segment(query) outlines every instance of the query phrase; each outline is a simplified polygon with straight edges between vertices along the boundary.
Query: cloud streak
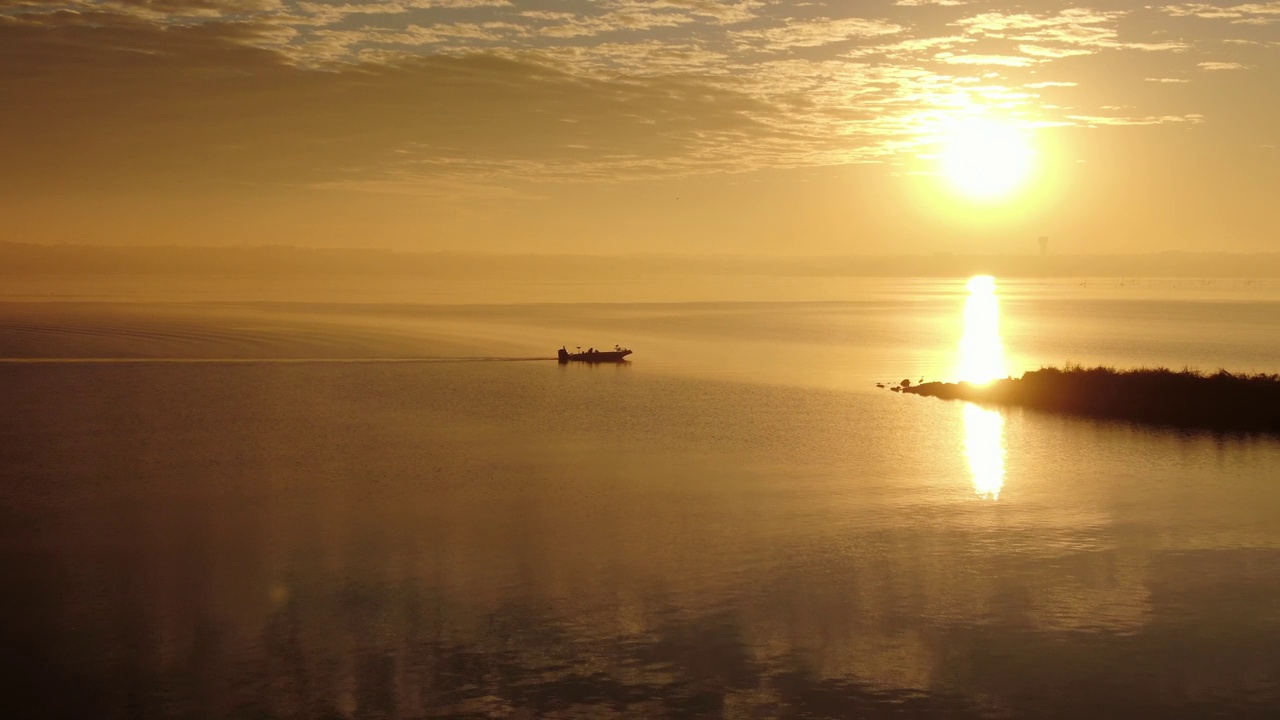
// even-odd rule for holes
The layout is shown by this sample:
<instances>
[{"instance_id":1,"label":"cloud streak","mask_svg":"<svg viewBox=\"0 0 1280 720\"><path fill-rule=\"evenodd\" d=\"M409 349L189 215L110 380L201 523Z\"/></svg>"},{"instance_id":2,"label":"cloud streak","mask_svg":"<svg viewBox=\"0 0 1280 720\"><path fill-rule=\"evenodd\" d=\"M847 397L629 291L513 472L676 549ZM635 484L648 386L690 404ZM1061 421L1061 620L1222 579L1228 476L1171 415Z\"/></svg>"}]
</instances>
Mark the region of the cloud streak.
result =
<instances>
[{"instance_id":1,"label":"cloud streak","mask_svg":"<svg viewBox=\"0 0 1280 720\"><path fill-rule=\"evenodd\" d=\"M1270 24L1280 22L1280 2L1250 3L1226 6L1218 6L1205 3L1194 3L1166 6L1163 11L1175 17L1191 17L1210 20L1227 20L1235 24Z\"/></svg>"}]
</instances>

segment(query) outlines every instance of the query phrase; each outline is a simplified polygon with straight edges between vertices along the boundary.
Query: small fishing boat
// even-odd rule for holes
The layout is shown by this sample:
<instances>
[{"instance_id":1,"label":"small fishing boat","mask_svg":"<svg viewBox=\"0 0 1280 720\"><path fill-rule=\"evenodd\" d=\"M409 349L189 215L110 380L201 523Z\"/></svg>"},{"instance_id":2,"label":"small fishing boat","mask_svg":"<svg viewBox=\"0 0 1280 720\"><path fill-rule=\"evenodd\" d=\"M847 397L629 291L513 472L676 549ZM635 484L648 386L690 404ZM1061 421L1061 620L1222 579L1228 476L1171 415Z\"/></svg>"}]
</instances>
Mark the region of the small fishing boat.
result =
<instances>
[{"instance_id":1,"label":"small fishing boat","mask_svg":"<svg viewBox=\"0 0 1280 720\"><path fill-rule=\"evenodd\" d=\"M615 345L614 349L607 351L597 350L592 348L582 352L579 347L577 352L569 352L563 346L558 352L558 361L563 364L572 361L594 363L621 362L633 352L628 349Z\"/></svg>"}]
</instances>

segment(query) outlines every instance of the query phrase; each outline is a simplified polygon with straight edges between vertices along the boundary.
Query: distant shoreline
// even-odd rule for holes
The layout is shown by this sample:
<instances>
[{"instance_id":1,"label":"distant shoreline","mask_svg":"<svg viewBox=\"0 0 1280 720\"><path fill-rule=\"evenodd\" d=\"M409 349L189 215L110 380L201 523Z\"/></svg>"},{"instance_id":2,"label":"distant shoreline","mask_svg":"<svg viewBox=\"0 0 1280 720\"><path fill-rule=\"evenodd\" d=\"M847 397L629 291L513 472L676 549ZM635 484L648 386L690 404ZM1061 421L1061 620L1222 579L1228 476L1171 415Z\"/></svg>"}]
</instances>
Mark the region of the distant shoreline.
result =
<instances>
[{"instance_id":1,"label":"distant shoreline","mask_svg":"<svg viewBox=\"0 0 1280 720\"><path fill-rule=\"evenodd\" d=\"M396 275L435 278L626 280L642 275L683 276L961 278L984 274L1005 278L1119 278L1124 279L1183 278L1260 279L1280 278L1280 253L1161 252L1119 255L918 254L805 256L628 254L505 254L403 251L369 248L311 248L295 246L121 246L0 242L0 276L67 275L182 276L222 275L251 277Z\"/></svg>"},{"instance_id":2,"label":"distant shoreline","mask_svg":"<svg viewBox=\"0 0 1280 720\"><path fill-rule=\"evenodd\" d=\"M1188 370L1174 371L1165 368L1121 370L1104 367L1069 366L1065 369L1046 368L986 384L932 382L900 389L904 393L951 400L955 399L984 404L1019 406L1091 418L1121 420L1172 427L1233 432L1280 433L1280 375L1240 375L1221 370L1211 375Z\"/></svg>"}]
</instances>

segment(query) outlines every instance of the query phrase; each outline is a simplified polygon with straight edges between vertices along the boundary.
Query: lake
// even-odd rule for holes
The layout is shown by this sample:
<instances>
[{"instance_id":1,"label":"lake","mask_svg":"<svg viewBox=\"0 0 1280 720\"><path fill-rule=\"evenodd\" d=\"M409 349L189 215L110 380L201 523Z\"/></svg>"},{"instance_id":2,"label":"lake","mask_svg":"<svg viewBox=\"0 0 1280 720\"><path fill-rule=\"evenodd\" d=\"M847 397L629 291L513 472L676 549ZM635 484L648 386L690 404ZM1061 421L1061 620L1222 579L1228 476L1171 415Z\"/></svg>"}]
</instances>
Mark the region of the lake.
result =
<instances>
[{"instance_id":1,"label":"lake","mask_svg":"<svg viewBox=\"0 0 1280 720\"><path fill-rule=\"evenodd\" d=\"M196 281L147 292L123 280L49 286L12 280L0 290L0 560L7 605L0 637L11 659L2 695L12 717L405 718L430 717L1276 717L1280 701L1280 439L1192 433L903 396L875 386L1075 363L1280 373L1280 287L1273 282L1208 280L950 280L710 278L671 286L518 285L417 288L405 280L304 288ZM619 344L636 351L624 365L556 364L555 349Z\"/></svg>"}]
</instances>

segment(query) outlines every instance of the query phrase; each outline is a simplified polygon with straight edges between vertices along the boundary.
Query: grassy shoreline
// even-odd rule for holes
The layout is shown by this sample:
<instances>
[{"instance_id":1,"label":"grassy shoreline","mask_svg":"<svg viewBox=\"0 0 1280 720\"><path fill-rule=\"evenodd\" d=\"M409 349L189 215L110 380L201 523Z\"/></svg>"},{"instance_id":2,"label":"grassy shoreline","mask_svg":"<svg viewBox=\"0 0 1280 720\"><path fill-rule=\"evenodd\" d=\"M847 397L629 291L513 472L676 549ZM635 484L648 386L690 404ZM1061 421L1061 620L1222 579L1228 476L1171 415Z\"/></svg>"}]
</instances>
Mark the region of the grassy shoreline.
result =
<instances>
[{"instance_id":1,"label":"grassy shoreline","mask_svg":"<svg viewBox=\"0 0 1280 720\"><path fill-rule=\"evenodd\" d=\"M1064 369L1051 367L1025 373L1020 379L1009 378L986 384L932 382L900 389L905 393L945 399L957 399L980 403L1027 407L1087 417L1122 420L1175 427L1240 432L1280 433L1280 374L1233 374L1222 369L1211 375L1191 370L1175 371L1164 368L1122 370L1106 367L1087 368L1070 364Z\"/></svg>"}]
</instances>

